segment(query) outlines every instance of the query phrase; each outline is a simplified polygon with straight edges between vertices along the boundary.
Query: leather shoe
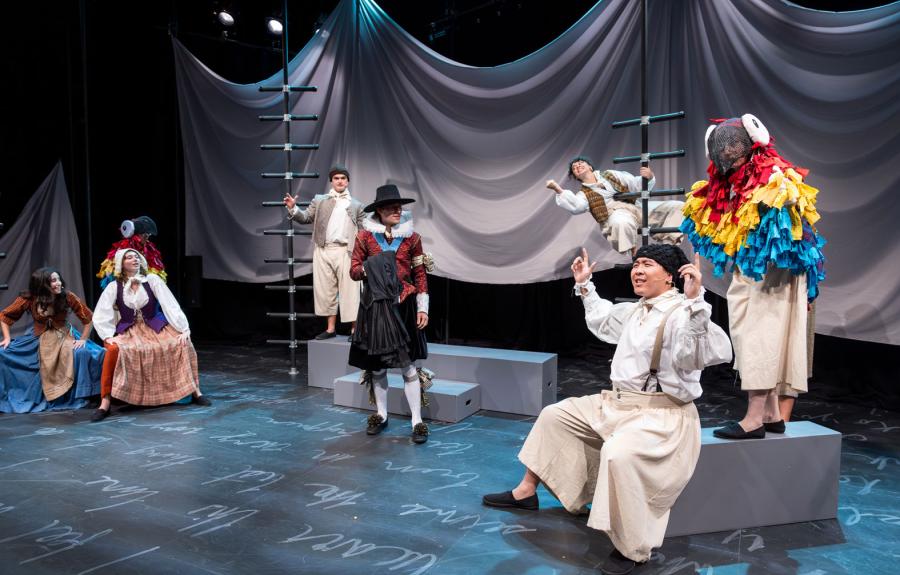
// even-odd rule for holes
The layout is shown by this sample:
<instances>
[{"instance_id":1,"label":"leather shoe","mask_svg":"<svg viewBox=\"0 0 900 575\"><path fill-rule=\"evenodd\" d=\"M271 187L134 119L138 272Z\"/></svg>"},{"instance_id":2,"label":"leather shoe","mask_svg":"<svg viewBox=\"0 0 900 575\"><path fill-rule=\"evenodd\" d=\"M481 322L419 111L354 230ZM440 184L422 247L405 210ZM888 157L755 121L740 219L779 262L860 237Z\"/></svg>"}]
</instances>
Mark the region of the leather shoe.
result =
<instances>
[{"instance_id":1,"label":"leather shoe","mask_svg":"<svg viewBox=\"0 0 900 575\"><path fill-rule=\"evenodd\" d=\"M602 574L609 575L625 575L632 572L637 566L642 564L622 555L617 549L613 549L610 555L604 562L600 569Z\"/></svg>"},{"instance_id":2,"label":"leather shoe","mask_svg":"<svg viewBox=\"0 0 900 575\"><path fill-rule=\"evenodd\" d=\"M109 409L101 409L99 408L95 410L90 419L91 422L100 422L111 414Z\"/></svg>"},{"instance_id":3,"label":"leather shoe","mask_svg":"<svg viewBox=\"0 0 900 575\"><path fill-rule=\"evenodd\" d=\"M426 442L428 437L429 431L427 425L424 423L417 423L413 428L411 436L413 443L418 444L422 444Z\"/></svg>"},{"instance_id":4,"label":"leather shoe","mask_svg":"<svg viewBox=\"0 0 900 575\"><path fill-rule=\"evenodd\" d=\"M539 510L539 503L537 494L518 500L513 496L512 491L507 491L500 493L490 494L483 496L483 504L487 506L503 508L514 508L526 510Z\"/></svg>"},{"instance_id":5,"label":"leather shoe","mask_svg":"<svg viewBox=\"0 0 900 575\"><path fill-rule=\"evenodd\" d=\"M745 431L737 421L726 426L713 431L713 435L720 438L729 439L759 439L764 438L766 433L765 426L761 426L751 431Z\"/></svg>"},{"instance_id":6,"label":"leather shoe","mask_svg":"<svg viewBox=\"0 0 900 575\"><path fill-rule=\"evenodd\" d=\"M191 403L197 405L207 407L211 406L212 402L204 395L201 395L193 397Z\"/></svg>"},{"instance_id":7,"label":"leather shoe","mask_svg":"<svg viewBox=\"0 0 900 575\"><path fill-rule=\"evenodd\" d=\"M763 423L765 424L763 426L766 432L781 434L785 433L786 427L784 420L780 420L776 422Z\"/></svg>"},{"instance_id":8,"label":"leather shoe","mask_svg":"<svg viewBox=\"0 0 900 575\"><path fill-rule=\"evenodd\" d=\"M315 336L315 340L325 340L336 337L336 332L331 332L325 331Z\"/></svg>"},{"instance_id":9,"label":"leather shoe","mask_svg":"<svg viewBox=\"0 0 900 575\"><path fill-rule=\"evenodd\" d=\"M368 418L366 431L367 435L378 435L386 429L388 424L388 420L383 418L377 414L373 414Z\"/></svg>"}]
</instances>

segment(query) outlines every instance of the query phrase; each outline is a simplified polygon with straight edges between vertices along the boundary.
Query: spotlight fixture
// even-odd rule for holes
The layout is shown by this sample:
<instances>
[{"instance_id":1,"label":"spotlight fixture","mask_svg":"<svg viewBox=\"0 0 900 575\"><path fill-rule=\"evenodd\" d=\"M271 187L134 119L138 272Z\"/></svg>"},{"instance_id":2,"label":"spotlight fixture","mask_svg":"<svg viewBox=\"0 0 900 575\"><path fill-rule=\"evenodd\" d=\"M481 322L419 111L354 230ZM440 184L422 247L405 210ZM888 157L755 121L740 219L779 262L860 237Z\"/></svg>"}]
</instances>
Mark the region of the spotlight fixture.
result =
<instances>
[{"instance_id":1,"label":"spotlight fixture","mask_svg":"<svg viewBox=\"0 0 900 575\"><path fill-rule=\"evenodd\" d=\"M278 20L274 18L269 18L267 21L267 29L270 34L280 36L283 32L283 27L282 23Z\"/></svg>"},{"instance_id":2,"label":"spotlight fixture","mask_svg":"<svg viewBox=\"0 0 900 575\"><path fill-rule=\"evenodd\" d=\"M217 13L217 17L219 21L222 25L226 27L230 27L234 25L235 21L234 17L226 10L223 10Z\"/></svg>"}]
</instances>

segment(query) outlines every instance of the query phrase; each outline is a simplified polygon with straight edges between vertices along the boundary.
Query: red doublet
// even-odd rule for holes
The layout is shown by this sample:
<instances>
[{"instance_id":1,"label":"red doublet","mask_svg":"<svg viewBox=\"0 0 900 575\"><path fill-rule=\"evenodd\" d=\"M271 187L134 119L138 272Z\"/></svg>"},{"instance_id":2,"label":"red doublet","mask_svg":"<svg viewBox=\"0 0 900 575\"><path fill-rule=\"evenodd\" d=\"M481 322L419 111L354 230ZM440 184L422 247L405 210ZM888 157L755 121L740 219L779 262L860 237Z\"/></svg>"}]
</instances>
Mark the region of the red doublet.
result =
<instances>
[{"instance_id":1,"label":"red doublet","mask_svg":"<svg viewBox=\"0 0 900 575\"><path fill-rule=\"evenodd\" d=\"M412 259L423 254L421 236L417 233L413 232L410 236L403 239L396 251L396 264L398 276L402 283L403 287L400 297L401 304L411 293L424 294L428 292L425 265L412 266ZM350 277L357 281L363 280L364 276L363 262L369 257L379 254L383 251L371 231L364 230L357 233L356 239L351 258Z\"/></svg>"}]
</instances>

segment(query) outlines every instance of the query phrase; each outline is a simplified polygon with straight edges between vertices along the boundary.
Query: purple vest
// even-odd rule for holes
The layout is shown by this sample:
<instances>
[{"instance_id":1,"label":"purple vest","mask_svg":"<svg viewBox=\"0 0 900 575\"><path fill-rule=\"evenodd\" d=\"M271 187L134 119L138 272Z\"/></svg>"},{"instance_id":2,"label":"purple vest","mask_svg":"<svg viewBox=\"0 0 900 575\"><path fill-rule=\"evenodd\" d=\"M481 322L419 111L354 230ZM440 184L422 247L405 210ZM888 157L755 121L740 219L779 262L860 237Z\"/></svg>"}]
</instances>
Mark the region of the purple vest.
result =
<instances>
[{"instance_id":1,"label":"purple vest","mask_svg":"<svg viewBox=\"0 0 900 575\"><path fill-rule=\"evenodd\" d=\"M149 297L149 301L140 311L143 317L144 322L158 334L168 323L153 292L146 283L141 285L146 291ZM116 327L116 335L122 334L134 324L136 317L135 311L126 305L123 298L123 282L117 282L117 296L116 301L120 315L120 319Z\"/></svg>"}]
</instances>

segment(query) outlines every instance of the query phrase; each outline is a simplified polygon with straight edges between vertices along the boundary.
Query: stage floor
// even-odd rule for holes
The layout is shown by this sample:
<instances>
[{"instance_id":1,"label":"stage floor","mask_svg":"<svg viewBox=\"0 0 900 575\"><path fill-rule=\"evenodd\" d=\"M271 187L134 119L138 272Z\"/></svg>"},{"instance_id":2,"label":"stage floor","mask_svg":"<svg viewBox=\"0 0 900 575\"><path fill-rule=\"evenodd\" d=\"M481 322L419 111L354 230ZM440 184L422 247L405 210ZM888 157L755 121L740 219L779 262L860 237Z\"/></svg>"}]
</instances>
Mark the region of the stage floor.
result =
<instances>
[{"instance_id":1,"label":"stage floor","mask_svg":"<svg viewBox=\"0 0 900 575\"><path fill-rule=\"evenodd\" d=\"M366 412L331 406L331 390L306 387L304 364L294 381L287 374L284 349L199 345L203 391L215 402L212 408L179 405L150 409L121 409L101 424L88 423L91 410L0 416L0 570L5 574L29 573L266 574L569 574L592 573L612 549L607 537L585 526L585 518L569 516L546 491L541 490L541 512L511 512L481 507L480 495L513 487L523 471L515 456L534 418L481 412L456 425L434 424L429 442L419 447L409 442L409 420L394 417L386 434L373 438L364 435ZM844 433L839 519L669 539L640 573L771 574L895 573L900 554L900 413L827 402L814 391L798 403L796 418L813 421ZM595 392L608 373L609 348L597 344L577 357L559 357L559 398ZM710 372L699 407L705 428L740 417L745 402L729 381Z\"/></svg>"}]
</instances>

